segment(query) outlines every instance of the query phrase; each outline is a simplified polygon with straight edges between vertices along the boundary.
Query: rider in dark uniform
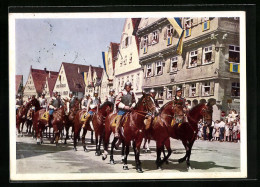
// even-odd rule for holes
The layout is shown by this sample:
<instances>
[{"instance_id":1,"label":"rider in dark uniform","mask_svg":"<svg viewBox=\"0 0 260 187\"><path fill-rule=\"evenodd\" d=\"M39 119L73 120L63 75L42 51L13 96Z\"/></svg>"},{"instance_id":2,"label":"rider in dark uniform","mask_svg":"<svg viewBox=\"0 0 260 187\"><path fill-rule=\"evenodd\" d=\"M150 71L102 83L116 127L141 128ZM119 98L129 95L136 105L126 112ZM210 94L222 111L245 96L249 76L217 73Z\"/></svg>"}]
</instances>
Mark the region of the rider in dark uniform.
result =
<instances>
[{"instance_id":1,"label":"rider in dark uniform","mask_svg":"<svg viewBox=\"0 0 260 187\"><path fill-rule=\"evenodd\" d=\"M22 102L21 95L19 94L17 95L16 104L16 114L18 110L23 104L23 100Z\"/></svg>"},{"instance_id":2,"label":"rider in dark uniform","mask_svg":"<svg viewBox=\"0 0 260 187\"><path fill-rule=\"evenodd\" d=\"M116 124L115 133L115 137L119 137L119 128L121 121L121 120L123 116L126 112L131 110L135 106L136 102L134 93L132 92L131 91L131 86L132 86L131 82L127 81L125 84L124 89L121 93L120 91L118 95L116 98L114 112L116 111L116 108L118 108L118 110L116 118Z\"/></svg>"},{"instance_id":3,"label":"rider in dark uniform","mask_svg":"<svg viewBox=\"0 0 260 187\"><path fill-rule=\"evenodd\" d=\"M88 101L90 97L90 95L86 95L85 98L82 99L81 104L81 108L85 110L87 110Z\"/></svg>"},{"instance_id":4,"label":"rider in dark uniform","mask_svg":"<svg viewBox=\"0 0 260 187\"><path fill-rule=\"evenodd\" d=\"M109 96L106 96L106 101L108 101L114 103L115 103L114 89L111 88L109 92Z\"/></svg>"},{"instance_id":5,"label":"rider in dark uniform","mask_svg":"<svg viewBox=\"0 0 260 187\"><path fill-rule=\"evenodd\" d=\"M53 112L59 108L60 108L62 104L60 99L58 95L58 92L55 92L54 95L51 100L49 104L49 118L48 125L51 126L51 121L53 118Z\"/></svg>"}]
</instances>

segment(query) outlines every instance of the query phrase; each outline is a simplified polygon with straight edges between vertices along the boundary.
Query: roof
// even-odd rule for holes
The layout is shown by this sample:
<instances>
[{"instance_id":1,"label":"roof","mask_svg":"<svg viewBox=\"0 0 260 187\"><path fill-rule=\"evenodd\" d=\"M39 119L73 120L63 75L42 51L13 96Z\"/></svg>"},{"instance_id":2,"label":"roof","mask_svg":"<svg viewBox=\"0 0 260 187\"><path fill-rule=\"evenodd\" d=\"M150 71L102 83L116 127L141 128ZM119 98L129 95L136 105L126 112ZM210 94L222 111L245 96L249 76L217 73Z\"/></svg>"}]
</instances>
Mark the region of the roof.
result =
<instances>
[{"instance_id":1,"label":"roof","mask_svg":"<svg viewBox=\"0 0 260 187\"><path fill-rule=\"evenodd\" d=\"M46 77L48 77L50 72L51 77L52 76L58 75L58 72L50 71L45 70L47 69L42 70L36 69L31 68L31 73L33 80L36 90L37 93L40 94L42 93L44 86L46 82Z\"/></svg>"},{"instance_id":2,"label":"roof","mask_svg":"<svg viewBox=\"0 0 260 187\"><path fill-rule=\"evenodd\" d=\"M110 42L111 51L112 55L113 69L115 69L115 58L117 55L120 44L121 43L116 43Z\"/></svg>"},{"instance_id":3,"label":"roof","mask_svg":"<svg viewBox=\"0 0 260 187\"><path fill-rule=\"evenodd\" d=\"M138 29L139 23L140 25L141 18L132 18L131 21L132 19L133 29L133 34L135 37L137 48L139 54L139 44L138 35L137 37L136 33Z\"/></svg>"},{"instance_id":4,"label":"roof","mask_svg":"<svg viewBox=\"0 0 260 187\"><path fill-rule=\"evenodd\" d=\"M47 78L49 90L50 96L52 96L53 91L58 75L59 74L54 74L56 75L51 75L51 77L48 76Z\"/></svg>"},{"instance_id":5,"label":"roof","mask_svg":"<svg viewBox=\"0 0 260 187\"><path fill-rule=\"evenodd\" d=\"M99 79L101 79L103 71L103 68L99 67L94 67L92 65L92 69L93 67L95 71L96 71L97 77Z\"/></svg>"},{"instance_id":6,"label":"roof","mask_svg":"<svg viewBox=\"0 0 260 187\"><path fill-rule=\"evenodd\" d=\"M76 64L70 63L62 62L63 67L64 65L64 71L65 69L66 76L68 83L68 84L70 91L77 92L85 92L85 85L82 72L88 72L89 70L89 66L87 65Z\"/></svg>"},{"instance_id":7,"label":"roof","mask_svg":"<svg viewBox=\"0 0 260 187\"><path fill-rule=\"evenodd\" d=\"M24 82L22 82L23 76L24 75L16 75L16 82L15 86L16 84L15 90L16 88L16 95L18 93L19 85Z\"/></svg>"}]
</instances>

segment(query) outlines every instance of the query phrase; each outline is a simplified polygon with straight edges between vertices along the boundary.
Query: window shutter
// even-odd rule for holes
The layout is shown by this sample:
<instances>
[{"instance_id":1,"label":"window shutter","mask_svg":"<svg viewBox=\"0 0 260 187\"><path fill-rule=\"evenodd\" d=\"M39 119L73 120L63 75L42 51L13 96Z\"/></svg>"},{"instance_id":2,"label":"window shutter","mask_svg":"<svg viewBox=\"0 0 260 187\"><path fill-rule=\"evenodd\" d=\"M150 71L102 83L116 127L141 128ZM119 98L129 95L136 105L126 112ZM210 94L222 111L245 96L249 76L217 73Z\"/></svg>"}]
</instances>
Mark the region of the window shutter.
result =
<instances>
[{"instance_id":1,"label":"window shutter","mask_svg":"<svg viewBox=\"0 0 260 187\"><path fill-rule=\"evenodd\" d=\"M189 97L189 84L186 84L185 91L185 96L186 98Z\"/></svg>"},{"instance_id":2,"label":"window shutter","mask_svg":"<svg viewBox=\"0 0 260 187\"><path fill-rule=\"evenodd\" d=\"M178 57L177 63L177 67L178 71L182 69L182 56L180 54Z\"/></svg>"},{"instance_id":3,"label":"window shutter","mask_svg":"<svg viewBox=\"0 0 260 187\"><path fill-rule=\"evenodd\" d=\"M186 56L185 60L186 68L190 67L189 66L189 52L186 52Z\"/></svg>"},{"instance_id":4,"label":"window shutter","mask_svg":"<svg viewBox=\"0 0 260 187\"><path fill-rule=\"evenodd\" d=\"M166 69L168 74L170 72L171 60L169 59L165 62L166 65Z\"/></svg>"},{"instance_id":5,"label":"window shutter","mask_svg":"<svg viewBox=\"0 0 260 187\"><path fill-rule=\"evenodd\" d=\"M142 36L141 41L141 45L140 46L142 50L144 46L144 40Z\"/></svg>"},{"instance_id":6,"label":"window shutter","mask_svg":"<svg viewBox=\"0 0 260 187\"><path fill-rule=\"evenodd\" d=\"M164 40L168 39L167 38L167 26L164 30Z\"/></svg>"},{"instance_id":7,"label":"window shutter","mask_svg":"<svg viewBox=\"0 0 260 187\"><path fill-rule=\"evenodd\" d=\"M151 68L152 68L151 71L151 76L154 76L155 74L156 66L155 68L155 63L152 63Z\"/></svg>"},{"instance_id":8,"label":"window shutter","mask_svg":"<svg viewBox=\"0 0 260 187\"><path fill-rule=\"evenodd\" d=\"M196 83L196 96L199 96L200 92L199 89L200 91L200 84L198 83Z\"/></svg>"},{"instance_id":9,"label":"window shutter","mask_svg":"<svg viewBox=\"0 0 260 187\"><path fill-rule=\"evenodd\" d=\"M211 81L210 84L210 95L214 95L214 81Z\"/></svg>"},{"instance_id":10,"label":"window shutter","mask_svg":"<svg viewBox=\"0 0 260 187\"><path fill-rule=\"evenodd\" d=\"M212 52L211 61L212 63L215 62L215 45L212 45Z\"/></svg>"},{"instance_id":11,"label":"window shutter","mask_svg":"<svg viewBox=\"0 0 260 187\"><path fill-rule=\"evenodd\" d=\"M173 85L172 88L172 96L175 96L176 94L176 85Z\"/></svg>"},{"instance_id":12,"label":"window shutter","mask_svg":"<svg viewBox=\"0 0 260 187\"><path fill-rule=\"evenodd\" d=\"M202 59L202 48L200 48L198 49L197 60L197 65L201 65L202 61L201 63Z\"/></svg>"}]
</instances>

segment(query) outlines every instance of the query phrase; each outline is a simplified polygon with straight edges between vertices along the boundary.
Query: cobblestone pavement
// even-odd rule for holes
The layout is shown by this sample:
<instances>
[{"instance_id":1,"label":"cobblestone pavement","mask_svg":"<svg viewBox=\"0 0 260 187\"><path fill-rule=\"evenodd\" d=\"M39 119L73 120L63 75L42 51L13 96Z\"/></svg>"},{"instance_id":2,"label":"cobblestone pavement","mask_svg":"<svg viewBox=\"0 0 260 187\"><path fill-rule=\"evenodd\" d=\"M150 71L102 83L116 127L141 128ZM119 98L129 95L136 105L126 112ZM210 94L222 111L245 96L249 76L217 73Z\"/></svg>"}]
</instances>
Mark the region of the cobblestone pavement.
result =
<instances>
[{"instance_id":1,"label":"cobblestone pavement","mask_svg":"<svg viewBox=\"0 0 260 187\"><path fill-rule=\"evenodd\" d=\"M109 162L109 156L104 162L100 156L95 156L95 145L90 143L90 132L88 132L86 141L87 143L88 151L84 152L81 143L78 143L78 151L73 151L73 143L71 138L66 145L60 142L58 146L54 144L50 144L50 140L44 137L44 143L41 145L37 145L35 140L30 136L26 135L22 137L17 137L16 142L16 154L17 174L38 173L114 173L118 172L122 173L127 172L135 172L135 167L134 154L131 147L128 159L128 164L129 170L122 170L123 165L121 162L121 150L115 150L114 155L115 165L111 165ZM240 171L240 143L222 142L213 142L198 140L196 140L193 147L191 157L191 166L193 172L236 172ZM181 142L177 140L171 139L171 145L173 152L169 160L169 164L163 164L163 170L158 171L155 164L156 157L155 142L151 140L150 147L151 151L147 154L142 150L140 157L142 164L143 172L183 172L188 171L185 162L180 164L176 161L185 155L185 151Z\"/></svg>"}]
</instances>

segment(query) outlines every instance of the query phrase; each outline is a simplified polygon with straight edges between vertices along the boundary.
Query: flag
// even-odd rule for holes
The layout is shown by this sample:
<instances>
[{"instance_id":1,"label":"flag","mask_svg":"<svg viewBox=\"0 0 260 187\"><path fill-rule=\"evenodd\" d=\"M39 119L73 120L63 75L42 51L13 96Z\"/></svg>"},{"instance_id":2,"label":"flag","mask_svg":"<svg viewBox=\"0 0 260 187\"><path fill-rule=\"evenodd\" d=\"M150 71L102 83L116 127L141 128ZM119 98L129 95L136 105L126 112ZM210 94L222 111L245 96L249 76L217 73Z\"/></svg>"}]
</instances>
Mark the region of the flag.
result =
<instances>
[{"instance_id":1,"label":"flag","mask_svg":"<svg viewBox=\"0 0 260 187\"><path fill-rule=\"evenodd\" d=\"M82 74L85 85L87 85L87 72L83 72L80 74Z\"/></svg>"},{"instance_id":2,"label":"flag","mask_svg":"<svg viewBox=\"0 0 260 187\"><path fill-rule=\"evenodd\" d=\"M230 72L233 72L240 73L240 64L234 63L230 63Z\"/></svg>"},{"instance_id":3,"label":"flag","mask_svg":"<svg viewBox=\"0 0 260 187\"><path fill-rule=\"evenodd\" d=\"M106 52L102 52L102 56L103 60L104 69L107 75L108 75L107 72L107 63L108 53Z\"/></svg>"},{"instance_id":4,"label":"flag","mask_svg":"<svg viewBox=\"0 0 260 187\"><path fill-rule=\"evenodd\" d=\"M177 32L179 36L179 39L177 45L177 53L181 55L182 53L183 43L184 31L182 27L180 18L167 18L168 20Z\"/></svg>"}]
</instances>

